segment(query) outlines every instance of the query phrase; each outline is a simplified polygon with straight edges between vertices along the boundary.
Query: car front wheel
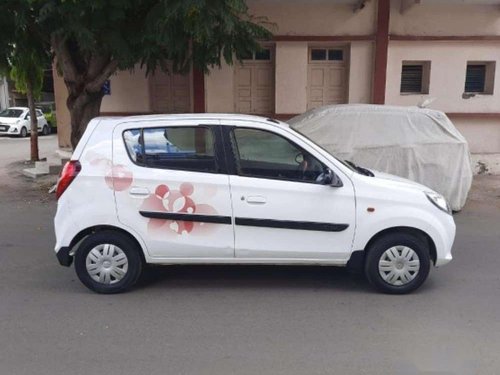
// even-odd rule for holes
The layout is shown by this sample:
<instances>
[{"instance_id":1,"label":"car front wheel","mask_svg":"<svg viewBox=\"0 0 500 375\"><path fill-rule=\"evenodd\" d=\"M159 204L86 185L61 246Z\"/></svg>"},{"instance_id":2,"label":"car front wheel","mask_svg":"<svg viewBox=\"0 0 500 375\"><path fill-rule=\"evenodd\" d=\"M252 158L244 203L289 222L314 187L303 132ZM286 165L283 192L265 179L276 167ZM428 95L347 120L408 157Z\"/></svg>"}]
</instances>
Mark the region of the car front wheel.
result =
<instances>
[{"instance_id":1,"label":"car front wheel","mask_svg":"<svg viewBox=\"0 0 500 375\"><path fill-rule=\"evenodd\" d=\"M100 293L108 294L124 292L132 287L138 279L142 270L142 259L139 252L142 250L128 237L121 233L113 231L102 231L91 235L82 242L75 255L75 270L81 282L91 290Z\"/></svg>"},{"instance_id":2,"label":"car front wheel","mask_svg":"<svg viewBox=\"0 0 500 375\"><path fill-rule=\"evenodd\" d=\"M429 248L425 240L412 234L404 233L394 233L385 236L379 239L372 244L368 250L365 265L365 274L370 283L382 292L392 294L402 294L409 293L420 287L427 278L429 273L431 264Z\"/></svg>"},{"instance_id":3,"label":"car front wheel","mask_svg":"<svg viewBox=\"0 0 500 375\"><path fill-rule=\"evenodd\" d=\"M21 138L25 138L27 135L27 131L26 127L22 127L20 132L20 136Z\"/></svg>"},{"instance_id":4,"label":"car front wheel","mask_svg":"<svg viewBox=\"0 0 500 375\"><path fill-rule=\"evenodd\" d=\"M50 134L50 129L48 125L45 125L42 130L42 135L46 136Z\"/></svg>"}]
</instances>

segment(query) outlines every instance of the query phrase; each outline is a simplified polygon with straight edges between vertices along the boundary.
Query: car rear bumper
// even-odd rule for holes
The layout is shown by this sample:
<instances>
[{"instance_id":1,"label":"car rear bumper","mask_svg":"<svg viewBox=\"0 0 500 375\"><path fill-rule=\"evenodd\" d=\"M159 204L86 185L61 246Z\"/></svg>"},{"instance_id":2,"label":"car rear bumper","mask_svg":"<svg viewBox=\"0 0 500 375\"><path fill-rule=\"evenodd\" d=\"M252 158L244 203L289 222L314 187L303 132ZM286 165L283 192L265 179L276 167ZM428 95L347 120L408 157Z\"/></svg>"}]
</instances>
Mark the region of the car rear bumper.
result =
<instances>
[{"instance_id":1,"label":"car rear bumper","mask_svg":"<svg viewBox=\"0 0 500 375\"><path fill-rule=\"evenodd\" d=\"M60 264L60 265L68 267L71 266L71 265L73 261L73 257L69 254L71 249L70 247L61 247L57 253L56 252L56 256Z\"/></svg>"}]
</instances>

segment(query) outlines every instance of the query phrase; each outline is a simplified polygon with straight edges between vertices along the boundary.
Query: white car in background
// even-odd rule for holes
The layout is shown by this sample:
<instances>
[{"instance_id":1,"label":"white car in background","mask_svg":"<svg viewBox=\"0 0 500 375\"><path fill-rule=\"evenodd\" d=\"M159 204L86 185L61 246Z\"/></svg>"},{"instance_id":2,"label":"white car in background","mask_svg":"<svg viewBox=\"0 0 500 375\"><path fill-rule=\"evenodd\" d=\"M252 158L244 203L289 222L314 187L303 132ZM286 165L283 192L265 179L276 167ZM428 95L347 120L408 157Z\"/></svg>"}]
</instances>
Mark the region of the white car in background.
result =
<instances>
[{"instance_id":1,"label":"white car in background","mask_svg":"<svg viewBox=\"0 0 500 375\"><path fill-rule=\"evenodd\" d=\"M58 205L55 223L57 257L61 265L70 266L74 257L76 273L84 285L99 293L116 293L130 288L137 280L144 264L296 264L349 266L364 271L369 281L380 290L387 293L407 293L418 288L428 276L431 265L440 266L452 261L451 249L455 235L455 224L446 200L440 194L414 182L354 167L336 158L286 124L275 120L252 116L220 114L188 114L93 119L61 174L57 188Z\"/></svg>"},{"instance_id":2,"label":"white car in background","mask_svg":"<svg viewBox=\"0 0 500 375\"><path fill-rule=\"evenodd\" d=\"M31 132L31 128L29 112L29 108L25 107L10 107L0 112L0 135L14 135L22 137L26 137ZM50 134L50 127L41 110L36 109L38 124L38 132L44 135Z\"/></svg>"}]
</instances>

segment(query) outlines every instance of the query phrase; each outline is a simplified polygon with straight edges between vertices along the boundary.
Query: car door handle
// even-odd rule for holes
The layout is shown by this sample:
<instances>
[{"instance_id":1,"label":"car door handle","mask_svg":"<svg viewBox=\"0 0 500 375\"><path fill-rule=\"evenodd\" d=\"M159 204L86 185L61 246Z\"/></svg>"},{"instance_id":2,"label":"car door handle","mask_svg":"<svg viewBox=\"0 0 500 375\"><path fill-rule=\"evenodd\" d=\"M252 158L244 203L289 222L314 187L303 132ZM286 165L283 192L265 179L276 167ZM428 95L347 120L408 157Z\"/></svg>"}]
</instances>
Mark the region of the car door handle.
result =
<instances>
[{"instance_id":1,"label":"car door handle","mask_svg":"<svg viewBox=\"0 0 500 375\"><path fill-rule=\"evenodd\" d=\"M265 197L261 196L248 196L246 199L247 203L252 204L264 204L268 201L267 200Z\"/></svg>"},{"instance_id":2,"label":"car door handle","mask_svg":"<svg viewBox=\"0 0 500 375\"><path fill-rule=\"evenodd\" d=\"M149 196L150 194L150 193L149 189L141 187L133 187L129 190L129 194L132 196L138 197L143 196Z\"/></svg>"}]
</instances>

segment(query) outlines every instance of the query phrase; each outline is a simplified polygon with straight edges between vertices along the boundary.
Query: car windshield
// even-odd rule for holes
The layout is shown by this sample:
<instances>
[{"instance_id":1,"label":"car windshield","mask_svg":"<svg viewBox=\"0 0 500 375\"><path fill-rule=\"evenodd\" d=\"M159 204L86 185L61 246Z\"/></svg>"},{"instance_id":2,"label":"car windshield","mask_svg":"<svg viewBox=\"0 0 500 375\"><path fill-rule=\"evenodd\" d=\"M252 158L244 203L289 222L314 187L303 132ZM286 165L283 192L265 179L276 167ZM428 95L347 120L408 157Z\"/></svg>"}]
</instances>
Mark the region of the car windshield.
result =
<instances>
[{"instance_id":1,"label":"car windshield","mask_svg":"<svg viewBox=\"0 0 500 375\"><path fill-rule=\"evenodd\" d=\"M340 159L334 155L326 149L317 143L309 137L303 133L296 129L292 128L289 129L291 129L304 137L309 140L317 146L319 147L326 152L331 155L339 162L349 169L357 173L361 173L358 168L357 168L352 164Z\"/></svg>"},{"instance_id":2,"label":"car windshield","mask_svg":"<svg viewBox=\"0 0 500 375\"><path fill-rule=\"evenodd\" d=\"M0 112L0 117L11 118L15 118L20 117L23 112L23 111L19 109L15 109L9 108Z\"/></svg>"}]
</instances>

